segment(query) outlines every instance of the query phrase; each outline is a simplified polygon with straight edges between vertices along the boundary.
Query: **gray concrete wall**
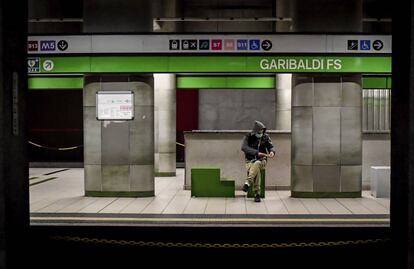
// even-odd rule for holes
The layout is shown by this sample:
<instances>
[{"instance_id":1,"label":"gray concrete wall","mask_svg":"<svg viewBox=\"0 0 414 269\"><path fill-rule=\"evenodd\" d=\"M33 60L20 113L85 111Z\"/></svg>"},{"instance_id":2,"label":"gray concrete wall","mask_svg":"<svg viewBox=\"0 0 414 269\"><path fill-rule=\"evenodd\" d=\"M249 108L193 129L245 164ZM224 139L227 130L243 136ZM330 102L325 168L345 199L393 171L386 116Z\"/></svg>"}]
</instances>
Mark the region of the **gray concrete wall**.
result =
<instances>
[{"instance_id":1,"label":"gray concrete wall","mask_svg":"<svg viewBox=\"0 0 414 269\"><path fill-rule=\"evenodd\" d=\"M88 0L83 2L83 32L90 33L96 33L121 32L125 33L130 32L153 32L153 9L155 12L155 8L154 4L159 2L152 3L152 1L146 0L119 0L115 1L111 0Z\"/></svg>"},{"instance_id":2,"label":"gray concrete wall","mask_svg":"<svg viewBox=\"0 0 414 269\"><path fill-rule=\"evenodd\" d=\"M84 122L84 158L85 180L85 194L93 196L149 196L154 195L154 96L152 76L142 76L138 77L126 76L86 76L85 80L83 104ZM96 91L132 91L134 95L134 119L130 121L98 121L96 113Z\"/></svg>"},{"instance_id":3,"label":"gray concrete wall","mask_svg":"<svg viewBox=\"0 0 414 269\"><path fill-rule=\"evenodd\" d=\"M276 90L266 89L204 89L199 91L199 130L247 130L251 129L255 120L258 120L264 123L268 129L275 129L275 125L276 105L275 100Z\"/></svg>"},{"instance_id":4,"label":"gray concrete wall","mask_svg":"<svg viewBox=\"0 0 414 269\"><path fill-rule=\"evenodd\" d=\"M236 184L236 188L241 189L246 177L246 172L244 154L241 150L241 146L244 135L249 131L222 132L218 131L214 132L193 132L185 133L185 152L186 156L185 171L185 188L190 188L191 184L191 167L198 166L216 166L221 168L221 177L227 177L235 180ZM290 133L282 133L270 132L269 134L276 149L276 157L269 160L266 170L266 187L271 188L288 189L290 184Z\"/></svg>"},{"instance_id":5,"label":"gray concrete wall","mask_svg":"<svg viewBox=\"0 0 414 269\"><path fill-rule=\"evenodd\" d=\"M242 2L235 0L216 0L215 2L211 0L197 0L195 1L187 1L183 9L183 17L202 18L253 18L272 17L274 12L272 0L245 0ZM204 21L199 22L185 22L182 29L186 32L268 32L274 31L274 22L260 22L250 21L246 22L238 21L233 22L229 21L224 22Z\"/></svg>"},{"instance_id":6,"label":"gray concrete wall","mask_svg":"<svg viewBox=\"0 0 414 269\"><path fill-rule=\"evenodd\" d=\"M222 177L226 176L236 180L236 187L240 189L244 181L245 174L244 159L243 153L240 149L242 138L245 133L240 131L234 131L230 132L224 131L208 132L203 132L185 133L186 153L188 157L185 166L186 172L184 185L189 189L191 185L191 178L190 169L194 166L217 166L221 168L222 173ZM290 176L291 137L291 133L271 133L270 136L276 148L276 157L270 160L267 167L266 178L266 189L290 189ZM364 189L369 189L370 185L370 167L375 165L382 166L390 166L390 134L364 134L362 148L362 182Z\"/></svg>"},{"instance_id":7,"label":"gray concrete wall","mask_svg":"<svg viewBox=\"0 0 414 269\"><path fill-rule=\"evenodd\" d=\"M300 1L296 1L296 3L292 11L293 19L293 31L298 32L361 32L362 30L363 1L359 0L348 0L344 1L332 0L312 0Z\"/></svg>"}]
</instances>

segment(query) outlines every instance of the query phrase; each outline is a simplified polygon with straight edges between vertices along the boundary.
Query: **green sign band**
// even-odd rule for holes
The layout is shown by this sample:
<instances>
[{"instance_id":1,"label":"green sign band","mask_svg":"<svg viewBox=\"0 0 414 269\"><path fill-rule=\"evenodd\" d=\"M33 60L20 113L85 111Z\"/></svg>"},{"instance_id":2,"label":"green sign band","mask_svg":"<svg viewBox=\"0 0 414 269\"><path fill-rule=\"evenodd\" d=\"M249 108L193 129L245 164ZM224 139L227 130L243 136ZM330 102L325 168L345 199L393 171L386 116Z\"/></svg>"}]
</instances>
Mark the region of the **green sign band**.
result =
<instances>
[{"instance_id":1,"label":"green sign band","mask_svg":"<svg viewBox=\"0 0 414 269\"><path fill-rule=\"evenodd\" d=\"M90 56L68 57L33 57L28 59L39 59L40 73L53 73L57 74L72 73L146 73L202 73L207 72L220 73L247 73L251 72L258 73L391 73L391 57L386 56L382 57L354 56L345 57L322 56L229 56L224 56ZM32 68L30 73L34 73ZM43 64L47 61L48 64Z\"/></svg>"},{"instance_id":2,"label":"green sign band","mask_svg":"<svg viewBox=\"0 0 414 269\"><path fill-rule=\"evenodd\" d=\"M363 77L362 80L363 88L366 89L390 89L392 85L392 78L390 77Z\"/></svg>"},{"instance_id":3,"label":"green sign band","mask_svg":"<svg viewBox=\"0 0 414 269\"><path fill-rule=\"evenodd\" d=\"M55 89L83 89L84 80L83 77L37 77L35 78L29 78L28 81L28 88L32 90Z\"/></svg>"},{"instance_id":4,"label":"green sign band","mask_svg":"<svg viewBox=\"0 0 414 269\"><path fill-rule=\"evenodd\" d=\"M214 76L197 77L192 76L188 77L177 77L177 88L180 89L219 89L275 89L275 77L254 77L250 76L236 77Z\"/></svg>"},{"instance_id":5,"label":"green sign band","mask_svg":"<svg viewBox=\"0 0 414 269\"><path fill-rule=\"evenodd\" d=\"M176 88L181 89L276 89L276 81L275 77L233 76L177 76ZM84 77L30 77L28 80L28 88L32 90L59 89L82 89L84 84ZM365 89L391 89L391 77L381 76L362 77L362 87Z\"/></svg>"}]
</instances>

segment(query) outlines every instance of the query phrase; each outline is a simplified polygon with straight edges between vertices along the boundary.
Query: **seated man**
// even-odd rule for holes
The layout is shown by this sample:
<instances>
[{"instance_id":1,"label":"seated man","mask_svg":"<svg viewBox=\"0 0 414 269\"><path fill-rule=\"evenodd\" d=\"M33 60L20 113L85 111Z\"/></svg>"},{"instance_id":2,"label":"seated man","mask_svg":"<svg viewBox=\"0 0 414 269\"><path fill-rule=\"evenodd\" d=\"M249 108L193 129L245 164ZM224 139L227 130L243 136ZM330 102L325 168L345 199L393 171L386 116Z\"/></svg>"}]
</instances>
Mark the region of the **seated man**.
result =
<instances>
[{"instance_id":1,"label":"seated man","mask_svg":"<svg viewBox=\"0 0 414 269\"><path fill-rule=\"evenodd\" d=\"M273 158L275 154L275 150L273 149L273 145L269 136L265 133L266 129L265 125L259 121L255 121L254 126L252 132L247 134L244 138L243 143L241 149L245 154L246 163L246 167L248 174L247 179L243 187L243 192L248 192L249 187L253 186L254 195L255 195L254 202L260 202L260 170L265 168L267 160L267 157Z\"/></svg>"}]
</instances>

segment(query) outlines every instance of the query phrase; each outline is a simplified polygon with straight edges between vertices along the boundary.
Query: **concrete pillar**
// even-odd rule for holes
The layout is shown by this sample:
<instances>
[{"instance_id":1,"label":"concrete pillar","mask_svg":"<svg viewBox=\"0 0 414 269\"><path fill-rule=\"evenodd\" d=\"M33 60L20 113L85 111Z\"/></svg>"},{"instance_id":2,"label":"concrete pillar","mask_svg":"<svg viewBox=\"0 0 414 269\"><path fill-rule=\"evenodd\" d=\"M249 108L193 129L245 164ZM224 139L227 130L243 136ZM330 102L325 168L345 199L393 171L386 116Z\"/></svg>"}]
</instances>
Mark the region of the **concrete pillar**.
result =
<instances>
[{"instance_id":1,"label":"concrete pillar","mask_svg":"<svg viewBox=\"0 0 414 269\"><path fill-rule=\"evenodd\" d=\"M154 84L155 130L155 172L156 176L175 176L176 172L176 74L154 74Z\"/></svg>"},{"instance_id":2,"label":"concrete pillar","mask_svg":"<svg viewBox=\"0 0 414 269\"><path fill-rule=\"evenodd\" d=\"M275 125L277 130L291 130L291 97L292 89L291 85L292 79L292 74L277 74L276 77L276 115L275 119L276 121Z\"/></svg>"},{"instance_id":3,"label":"concrete pillar","mask_svg":"<svg viewBox=\"0 0 414 269\"><path fill-rule=\"evenodd\" d=\"M27 91L27 1L0 1L0 15L1 19L0 28L0 154L0 268L24 268L24 263L28 259L21 258L29 252L29 186L27 140L27 133L25 120Z\"/></svg>"},{"instance_id":4,"label":"concrete pillar","mask_svg":"<svg viewBox=\"0 0 414 269\"><path fill-rule=\"evenodd\" d=\"M90 196L118 196L131 197L154 196L154 102L153 77L148 75L134 76L116 76L98 75L96 76L86 76L85 80L83 104L84 108L84 159L85 181L85 195ZM132 91L134 95L134 119L129 121L98 121L96 113L96 91Z\"/></svg>"},{"instance_id":5,"label":"concrete pillar","mask_svg":"<svg viewBox=\"0 0 414 269\"><path fill-rule=\"evenodd\" d=\"M362 186L362 135L361 112L361 75L315 75L295 74L292 79L292 151L291 188L293 197L360 197ZM300 32L360 32L362 28L362 1L356 0L339 2L334 0L310 0L297 2L294 12L293 30Z\"/></svg>"},{"instance_id":6,"label":"concrete pillar","mask_svg":"<svg viewBox=\"0 0 414 269\"><path fill-rule=\"evenodd\" d=\"M292 74L276 74L276 118L275 116L276 123L276 130L291 130L291 96L292 90L291 86ZM275 24L275 28L276 32L291 32L293 28L292 22L285 19L292 19L293 15L293 11L295 6L295 1L289 0L278 0L275 4L275 13L277 18L283 18L283 21L277 21Z\"/></svg>"}]
</instances>

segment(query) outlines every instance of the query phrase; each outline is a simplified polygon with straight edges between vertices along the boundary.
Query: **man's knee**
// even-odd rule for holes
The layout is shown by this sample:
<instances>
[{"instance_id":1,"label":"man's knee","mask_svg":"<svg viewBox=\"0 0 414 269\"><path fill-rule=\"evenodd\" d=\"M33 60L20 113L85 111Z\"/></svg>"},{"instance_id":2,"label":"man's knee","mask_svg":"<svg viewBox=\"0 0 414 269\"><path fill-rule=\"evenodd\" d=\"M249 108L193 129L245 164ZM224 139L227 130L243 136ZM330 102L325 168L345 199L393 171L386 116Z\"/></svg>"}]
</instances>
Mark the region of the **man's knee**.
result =
<instances>
[{"instance_id":1,"label":"man's knee","mask_svg":"<svg viewBox=\"0 0 414 269\"><path fill-rule=\"evenodd\" d=\"M262 164L260 160L256 160L258 161L255 161L253 165L256 167L260 167Z\"/></svg>"}]
</instances>

